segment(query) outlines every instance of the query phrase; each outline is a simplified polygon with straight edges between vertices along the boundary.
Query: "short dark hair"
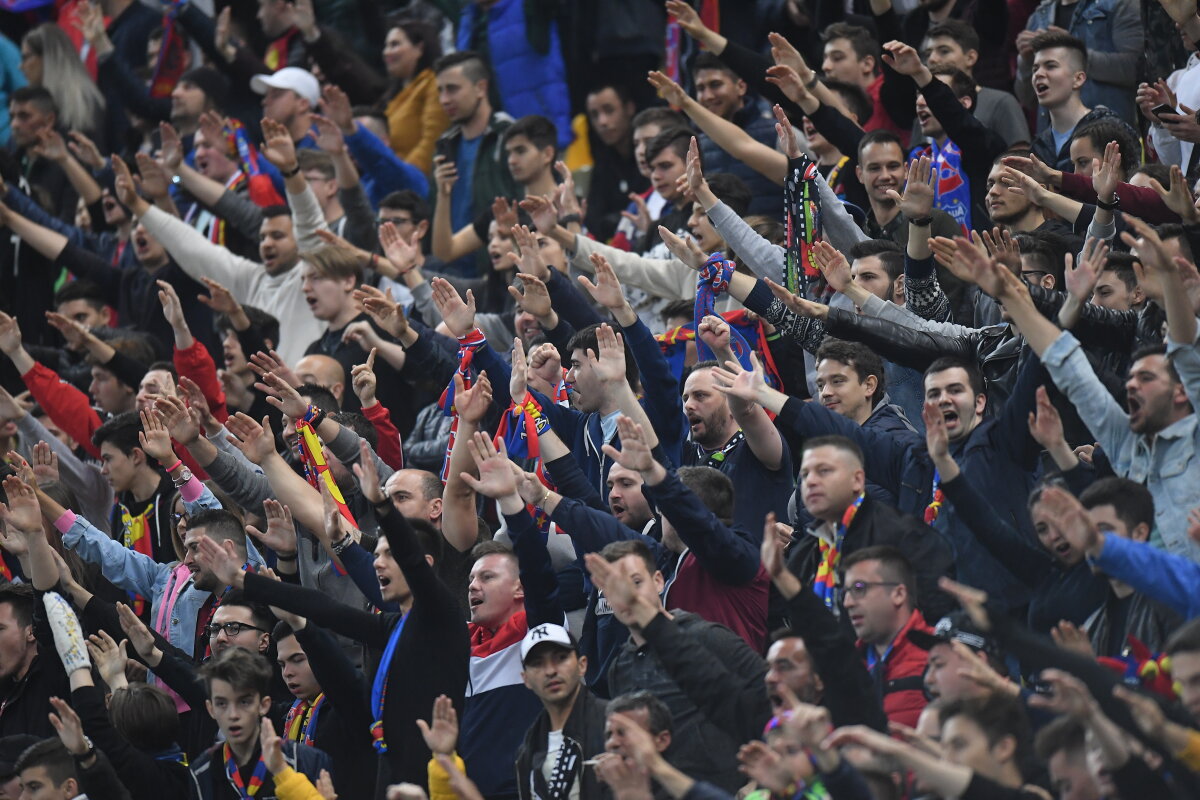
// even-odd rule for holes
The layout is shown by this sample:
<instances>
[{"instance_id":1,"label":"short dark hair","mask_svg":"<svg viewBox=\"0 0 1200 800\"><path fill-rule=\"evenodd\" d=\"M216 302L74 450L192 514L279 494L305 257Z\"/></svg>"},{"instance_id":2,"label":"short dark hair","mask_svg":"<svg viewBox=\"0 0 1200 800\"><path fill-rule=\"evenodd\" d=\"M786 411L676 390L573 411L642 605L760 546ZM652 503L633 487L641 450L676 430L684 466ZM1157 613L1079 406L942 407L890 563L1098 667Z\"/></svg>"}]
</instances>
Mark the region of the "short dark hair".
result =
<instances>
[{"instance_id":1,"label":"short dark hair","mask_svg":"<svg viewBox=\"0 0 1200 800\"><path fill-rule=\"evenodd\" d=\"M645 159L648 164L655 160L664 150L671 149L681 161L686 161L691 139L695 134L690 130L685 128L672 128L663 130L645 144Z\"/></svg>"},{"instance_id":2,"label":"short dark hair","mask_svg":"<svg viewBox=\"0 0 1200 800\"><path fill-rule=\"evenodd\" d=\"M26 749L17 759L14 769L17 774L27 769L38 767L44 768L48 777L55 786L60 786L70 779L78 780L75 760L60 739L56 737L42 740Z\"/></svg>"},{"instance_id":3,"label":"short dark hair","mask_svg":"<svg viewBox=\"0 0 1200 800\"><path fill-rule=\"evenodd\" d=\"M839 569L844 575L853 565L868 561L878 561L885 580L905 586L911 607L915 607L918 601L916 572L910 560L897 548L886 545L878 545L860 549L848 554L843 560Z\"/></svg>"},{"instance_id":4,"label":"short dark hair","mask_svg":"<svg viewBox=\"0 0 1200 800\"><path fill-rule=\"evenodd\" d=\"M340 404L330 390L314 383L305 383L296 388L297 393L303 397L308 397L311 404L326 414L332 414L340 412Z\"/></svg>"},{"instance_id":5,"label":"short dark hair","mask_svg":"<svg viewBox=\"0 0 1200 800\"><path fill-rule=\"evenodd\" d=\"M842 340L826 337L822 342L815 355L815 361L818 365L822 361L828 359L839 362L853 368L861 383L873 375L877 381L877 387L871 398L872 405L881 401L886 391L886 377L883 361L879 355L863 343Z\"/></svg>"},{"instance_id":6,"label":"short dark hair","mask_svg":"<svg viewBox=\"0 0 1200 800\"><path fill-rule=\"evenodd\" d=\"M967 373L968 383L974 395L985 394L986 387L982 373L977 363L973 360L952 356L945 356L937 359L927 367L924 373L924 377L951 369L958 368L962 369Z\"/></svg>"},{"instance_id":7,"label":"short dark hair","mask_svg":"<svg viewBox=\"0 0 1200 800\"><path fill-rule=\"evenodd\" d=\"M557 155L557 143L558 135L556 126L551 120L541 115L532 114L519 118L502 133L502 146L518 136L523 136L529 140L536 149L540 150L551 147Z\"/></svg>"},{"instance_id":8,"label":"short dark hair","mask_svg":"<svg viewBox=\"0 0 1200 800\"><path fill-rule=\"evenodd\" d=\"M471 562L474 563L485 557L492 555L499 555L503 556L513 564L515 570L519 570L518 560L512 548L500 541L491 540L478 543L471 550Z\"/></svg>"},{"instance_id":9,"label":"short dark hair","mask_svg":"<svg viewBox=\"0 0 1200 800\"><path fill-rule=\"evenodd\" d=\"M95 310L103 310L107 305L104 294L96 284L86 280L77 280L66 284L55 293L52 303L55 308L69 302L83 300Z\"/></svg>"},{"instance_id":10,"label":"short dark hair","mask_svg":"<svg viewBox=\"0 0 1200 800\"><path fill-rule=\"evenodd\" d=\"M277 622L271 632L271 636L274 642L278 643L290 637L295 635L295 630L286 622L281 620Z\"/></svg>"},{"instance_id":11,"label":"short dark hair","mask_svg":"<svg viewBox=\"0 0 1200 800\"><path fill-rule=\"evenodd\" d=\"M204 680L208 696L211 701L213 681L220 680L229 684L236 692L253 691L261 697L269 697L272 674L272 667L263 656L240 647L230 647L199 667L200 677Z\"/></svg>"},{"instance_id":12,"label":"short dark hair","mask_svg":"<svg viewBox=\"0 0 1200 800\"><path fill-rule=\"evenodd\" d=\"M158 752L177 739L180 728L179 714L171 697L159 687L143 683L133 683L113 692L108 709L109 715L115 728L136 747L145 751Z\"/></svg>"},{"instance_id":13,"label":"short dark hair","mask_svg":"<svg viewBox=\"0 0 1200 800\"><path fill-rule=\"evenodd\" d=\"M329 415L332 420L351 430L369 445L374 451L378 444L378 432L370 421L362 413L341 411Z\"/></svg>"},{"instance_id":14,"label":"short dark hair","mask_svg":"<svg viewBox=\"0 0 1200 800\"><path fill-rule=\"evenodd\" d=\"M1087 509L1108 505L1113 507L1117 517L1131 530L1143 523L1152 529L1155 523L1155 505L1153 495L1144 485L1126 478L1110 476L1095 481L1080 494L1079 501Z\"/></svg>"},{"instance_id":15,"label":"short dark hair","mask_svg":"<svg viewBox=\"0 0 1200 800\"><path fill-rule=\"evenodd\" d=\"M968 74L957 68L946 65L940 65L929 68L933 76L946 76L950 77L949 85L956 98L968 97L971 101L973 110L977 99L976 83Z\"/></svg>"},{"instance_id":16,"label":"short dark hair","mask_svg":"<svg viewBox=\"0 0 1200 800\"><path fill-rule=\"evenodd\" d=\"M247 597L243 589L231 588L222 595L220 601L219 607L243 607L249 610L255 626L265 632L270 633L273 629L277 621L269 606L251 599Z\"/></svg>"},{"instance_id":17,"label":"short dark hair","mask_svg":"<svg viewBox=\"0 0 1200 800\"><path fill-rule=\"evenodd\" d=\"M1080 721L1065 715L1056 718L1039 730L1034 739L1034 753L1041 762L1047 762L1057 753L1064 751L1083 753L1086 747L1086 728Z\"/></svg>"},{"instance_id":18,"label":"short dark hair","mask_svg":"<svg viewBox=\"0 0 1200 800\"><path fill-rule=\"evenodd\" d=\"M873 115L874 105L866 91L857 84L826 77L823 81L827 88L836 93L842 100L850 111L855 114L859 123L864 124Z\"/></svg>"},{"instance_id":19,"label":"short dark hair","mask_svg":"<svg viewBox=\"0 0 1200 800\"><path fill-rule=\"evenodd\" d=\"M695 57L690 71L694 80L700 71L719 71L727 74L736 82L743 79L731 67L710 51L700 51Z\"/></svg>"},{"instance_id":20,"label":"short dark hair","mask_svg":"<svg viewBox=\"0 0 1200 800\"><path fill-rule=\"evenodd\" d=\"M1014 240L1018 246L1020 257L1031 259L1034 267L1055 279L1055 289L1061 289L1064 284L1066 241L1055 234L1047 232L1022 232L1014 235Z\"/></svg>"},{"instance_id":21,"label":"short dark hair","mask_svg":"<svg viewBox=\"0 0 1200 800\"><path fill-rule=\"evenodd\" d=\"M131 454L135 448L140 448L139 434L142 430L140 418L137 411L129 411L114 416L95 430L92 437L94 446L98 449L106 442L110 443L123 453L127 455Z\"/></svg>"},{"instance_id":22,"label":"short dark hair","mask_svg":"<svg viewBox=\"0 0 1200 800\"><path fill-rule=\"evenodd\" d=\"M1172 656L1184 652L1200 652L1200 617L1189 621L1178 628L1171 634L1164 646L1164 651L1167 655Z\"/></svg>"},{"instance_id":23,"label":"short dark hair","mask_svg":"<svg viewBox=\"0 0 1200 800\"><path fill-rule=\"evenodd\" d=\"M624 105L636 102L629 87L624 83L608 80L601 76L598 81L588 89L585 98L596 95L606 90L612 90L617 96L619 102Z\"/></svg>"},{"instance_id":24,"label":"short dark hair","mask_svg":"<svg viewBox=\"0 0 1200 800\"><path fill-rule=\"evenodd\" d=\"M258 330L263 339L275 345L279 343L280 327L279 320L271 314L254 306L243 305L243 309L253 328ZM223 312L214 316L214 328L222 335L236 330L229 316ZM248 359L251 354L244 354Z\"/></svg>"},{"instance_id":25,"label":"short dark hair","mask_svg":"<svg viewBox=\"0 0 1200 800\"><path fill-rule=\"evenodd\" d=\"M1124 284L1127 290L1132 292L1138 285L1137 275L1133 265L1138 259L1130 253L1120 252L1110 252L1101 272L1114 272Z\"/></svg>"},{"instance_id":26,"label":"short dark hair","mask_svg":"<svg viewBox=\"0 0 1200 800\"><path fill-rule=\"evenodd\" d=\"M734 505L734 488L731 479L719 470L708 466L689 466L678 468L677 474L681 482L698 497L717 518L727 525L732 522Z\"/></svg>"},{"instance_id":27,"label":"short dark hair","mask_svg":"<svg viewBox=\"0 0 1200 800\"><path fill-rule=\"evenodd\" d=\"M848 39L859 60L863 59L869 56L877 60L880 52L880 45L875 37L868 28L844 22L839 22L827 26L821 34L822 42L827 43L837 39Z\"/></svg>"},{"instance_id":28,"label":"short dark hair","mask_svg":"<svg viewBox=\"0 0 1200 800\"><path fill-rule=\"evenodd\" d=\"M634 556L640 558L644 563L649 574L653 576L659 569L653 553L645 542L638 539L629 539L611 542L599 551L600 556L610 563L614 563L628 556Z\"/></svg>"},{"instance_id":29,"label":"short dark hair","mask_svg":"<svg viewBox=\"0 0 1200 800\"><path fill-rule=\"evenodd\" d=\"M1134 172L1129 175L1129 180L1138 174L1144 174L1153 179L1158 181L1164 188L1169 186L1170 176L1170 165L1156 162L1154 163L1144 163L1139 165Z\"/></svg>"},{"instance_id":30,"label":"short dark hair","mask_svg":"<svg viewBox=\"0 0 1200 800\"><path fill-rule=\"evenodd\" d=\"M433 72L438 75L449 69L461 66L465 77L473 83L486 80L491 84L492 80L491 70L486 61L479 53L469 50L464 50L444 55L436 60L433 64Z\"/></svg>"},{"instance_id":31,"label":"short dark hair","mask_svg":"<svg viewBox=\"0 0 1200 800\"><path fill-rule=\"evenodd\" d=\"M895 145L900 151L903 157L904 149L901 141L898 136L890 131L882 129L877 129L865 133L859 142L856 155L860 164L862 163L862 154L868 146L876 144L888 144Z\"/></svg>"},{"instance_id":32,"label":"short dark hair","mask_svg":"<svg viewBox=\"0 0 1200 800\"><path fill-rule=\"evenodd\" d=\"M664 732L671 733L673 729L673 717L669 708L661 699L654 694L644 689L625 693L616 697L609 701L606 707L606 715L644 709L647 711L648 723L651 734L656 735Z\"/></svg>"},{"instance_id":33,"label":"short dark hair","mask_svg":"<svg viewBox=\"0 0 1200 800\"><path fill-rule=\"evenodd\" d=\"M1153 356L1163 356L1166 362L1168 374L1174 383L1182 383L1181 377L1175 367L1173 359L1167 351L1165 342L1140 345L1132 353L1129 360L1130 367L1139 360Z\"/></svg>"},{"instance_id":34,"label":"short dark hair","mask_svg":"<svg viewBox=\"0 0 1200 800\"><path fill-rule=\"evenodd\" d=\"M1034 36L1030 42L1034 55L1046 49L1061 48L1070 50L1078 57L1080 71L1087 71L1088 59L1087 49L1084 42L1078 38L1069 34L1046 30Z\"/></svg>"},{"instance_id":35,"label":"short dark hair","mask_svg":"<svg viewBox=\"0 0 1200 800\"><path fill-rule=\"evenodd\" d=\"M929 27L925 34L925 39L948 38L956 42L965 53L973 50L979 53L981 45L980 37L973 27L965 21L956 19L947 19L942 22Z\"/></svg>"},{"instance_id":36,"label":"short dark hair","mask_svg":"<svg viewBox=\"0 0 1200 800\"><path fill-rule=\"evenodd\" d=\"M646 125L658 125L662 131L673 128L685 128L689 125L687 118L680 113L665 106L653 106L642 110L635 114L631 122L631 131Z\"/></svg>"},{"instance_id":37,"label":"short dark hair","mask_svg":"<svg viewBox=\"0 0 1200 800\"><path fill-rule=\"evenodd\" d=\"M407 211L411 214L414 224L430 219L431 213L428 203L415 191L406 189L392 192L383 197L379 204L379 208L389 208Z\"/></svg>"},{"instance_id":38,"label":"short dark hair","mask_svg":"<svg viewBox=\"0 0 1200 800\"><path fill-rule=\"evenodd\" d=\"M739 217L745 216L753 199L753 193L742 179L732 173L720 172L706 177L710 189L717 198Z\"/></svg>"},{"instance_id":39,"label":"short dark hair","mask_svg":"<svg viewBox=\"0 0 1200 800\"><path fill-rule=\"evenodd\" d=\"M957 716L963 716L972 720L986 735L989 745L993 745L1006 736L1011 736L1015 741L1014 762L1019 769L1027 765L1031 739L1030 724L1022 702L1002 692L994 692L981 697L951 701L939 706L939 717L944 731L947 721Z\"/></svg>"},{"instance_id":40,"label":"short dark hair","mask_svg":"<svg viewBox=\"0 0 1200 800\"><path fill-rule=\"evenodd\" d=\"M10 583L0 587L0 605L8 604L12 605L12 613L19 626L26 627L33 625L33 621L36 599L31 585L26 583Z\"/></svg>"},{"instance_id":41,"label":"short dark hair","mask_svg":"<svg viewBox=\"0 0 1200 800\"><path fill-rule=\"evenodd\" d=\"M667 303L661 310L660 314L665 324L670 319L674 317L685 317L690 320L693 319L695 305L694 300L688 299L681 299Z\"/></svg>"},{"instance_id":42,"label":"short dark hair","mask_svg":"<svg viewBox=\"0 0 1200 800\"><path fill-rule=\"evenodd\" d=\"M1116 141L1120 149L1122 171L1128 180L1135 173L1141 161L1141 145L1131 128L1125 123L1114 118L1103 118L1075 128L1071 140L1087 138L1098 152L1103 152L1108 143Z\"/></svg>"},{"instance_id":43,"label":"short dark hair","mask_svg":"<svg viewBox=\"0 0 1200 800\"><path fill-rule=\"evenodd\" d=\"M261 211L261 216L263 221L283 216L290 218L292 217L292 211L289 206L280 204L265 206Z\"/></svg>"},{"instance_id":44,"label":"short dark hair","mask_svg":"<svg viewBox=\"0 0 1200 800\"><path fill-rule=\"evenodd\" d=\"M1189 260L1194 260L1194 252L1187 229L1181 223L1165 223L1153 227L1160 237L1165 242L1172 239L1179 239L1180 255Z\"/></svg>"},{"instance_id":45,"label":"short dark hair","mask_svg":"<svg viewBox=\"0 0 1200 800\"><path fill-rule=\"evenodd\" d=\"M837 435L823 435L806 439L801 448L801 458L808 451L822 447L832 447L847 453L856 458L860 465L865 464L865 459L862 451L858 444L848 437Z\"/></svg>"},{"instance_id":46,"label":"short dark hair","mask_svg":"<svg viewBox=\"0 0 1200 800\"><path fill-rule=\"evenodd\" d=\"M13 91L10 96L10 103L31 104L37 107L40 112L59 115L59 109L52 93L43 86L24 86Z\"/></svg>"},{"instance_id":47,"label":"short dark hair","mask_svg":"<svg viewBox=\"0 0 1200 800\"><path fill-rule=\"evenodd\" d=\"M577 349L598 354L597 332L601 323L595 323L576 332L567 343L565 356L569 361L571 352ZM626 379L631 387L637 387L639 374L636 361L633 357L628 344L622 336L622 342L625 350L626 362Z\"/></svg>"},{"instance_id":48,"label":"short dark hair","mask_svg":"<svg viewBox=\"0 0 1200 800\"><path fill-rule=\"evenodd\" d=\"M223 509L203 509L189 516L188 523L188 530L204 529L204 535L218 543L227 540L232 541L239 553L245 553L247 549L246 540L246 534L242 522L234 513Z\"/></svg>"},{"instance_id":49,"label":"short dark hair","mask_svg":"<svg viewBox=\"0 0 1200 800\"><path fill-rule=\"evenodd\" d=\"M903 248L897 243L888 239L866 239L853 244L847 254L851 263L863 258L878 257L883 267L893 282L904 273L905 254Z\"/></svg>"}]
</instances>

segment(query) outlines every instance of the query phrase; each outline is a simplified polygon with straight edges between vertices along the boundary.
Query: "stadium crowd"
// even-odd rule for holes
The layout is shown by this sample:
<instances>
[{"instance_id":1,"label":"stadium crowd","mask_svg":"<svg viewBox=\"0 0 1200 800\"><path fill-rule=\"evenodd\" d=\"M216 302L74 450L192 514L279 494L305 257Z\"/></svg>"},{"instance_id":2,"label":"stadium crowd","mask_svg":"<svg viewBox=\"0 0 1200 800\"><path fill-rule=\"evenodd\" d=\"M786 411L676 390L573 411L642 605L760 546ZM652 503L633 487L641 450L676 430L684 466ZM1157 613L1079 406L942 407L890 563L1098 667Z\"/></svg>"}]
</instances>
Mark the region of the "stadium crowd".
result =
<instances>
[{"instance_id":1,"label":"stadium crowd","mask_svg":"<svg viewBox=\"0 0 1200 800\"><path fill-rule=\"evenodd\" d=\"M1190 0L3 0L0 6L0 480L0 800L645 800L652 798L791 800L1186 800L1200 794L1200 147L1200 16Z\"/></svg>"}]
</instances>

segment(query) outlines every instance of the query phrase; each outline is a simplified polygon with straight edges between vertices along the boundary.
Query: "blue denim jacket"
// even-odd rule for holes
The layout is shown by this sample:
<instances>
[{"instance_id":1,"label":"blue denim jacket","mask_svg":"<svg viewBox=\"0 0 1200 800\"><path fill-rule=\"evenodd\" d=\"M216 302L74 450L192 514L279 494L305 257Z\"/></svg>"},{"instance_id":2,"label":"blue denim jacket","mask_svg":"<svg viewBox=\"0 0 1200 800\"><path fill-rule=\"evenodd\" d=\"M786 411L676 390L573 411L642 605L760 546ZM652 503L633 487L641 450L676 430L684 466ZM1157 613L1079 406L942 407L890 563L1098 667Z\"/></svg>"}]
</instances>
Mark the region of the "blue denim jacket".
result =
<instances>
[{"instance_id":1,"label":"blue denim jacket","mask_svg":"<svg viewBox=\"0 0 1200 800\"><path fill-rule=\"evenodd\" d=\"M1145 485L1154 497L1156 527L1168 552L1200 562L1200 547L1187 536L1189 510L1200 505L1200 457L1197 453L1200 433L1195 414L1189 415L1152 436L1132 432L1126 413L1098 379L1074 336L1064 331L1045 352L1043 362L1057 386L1066 394L1107 454L1117 474ZM1168 350L1194 408L1200 398L1200 351L1195 343L1184 345L1168 341Z\"/></svg>"},{"instance_id":2,"label":"blue denim jacket","mask_svg":"<svg viewBox=\"0 0 1200 800\"><path fill-rule=\"evenodd\" d=\"M1140 6L1133 4L1134 13L1124 13L1131 0L1078 0L1067 31L1083 41L1089 54L1119 52L1118 40L1124 41L1134 31L1125 27L1136 25L1136 34L1142 36ZM1090 75L1081 92L1081 99L1085 106L1092 108L1102 105L1114 111L1128 122L1136 118L1134 100L1136 83L1135 70L1130 73L1130 84L1118 85L1100 80ZM1043 0L1033 12L1026 25L1026 30L1041 30L1055 24L1054 18L1058 0ZM1039 129L1044 126L1039 118ZM1044 117L1046 112L1040 112L1039 116Z\"/></svg>"}]
</instances>

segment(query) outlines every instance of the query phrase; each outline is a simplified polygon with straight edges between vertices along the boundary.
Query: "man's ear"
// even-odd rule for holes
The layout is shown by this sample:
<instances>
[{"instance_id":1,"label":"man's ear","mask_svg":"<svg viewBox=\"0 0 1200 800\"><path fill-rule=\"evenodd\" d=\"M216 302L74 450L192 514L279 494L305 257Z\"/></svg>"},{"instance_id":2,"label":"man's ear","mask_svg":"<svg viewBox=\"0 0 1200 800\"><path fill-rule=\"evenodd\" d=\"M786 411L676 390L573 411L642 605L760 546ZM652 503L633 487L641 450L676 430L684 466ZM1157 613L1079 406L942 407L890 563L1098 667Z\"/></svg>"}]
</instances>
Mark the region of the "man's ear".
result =
<instances>
[{"instance_id":1,"label":"man's ear","mask_svg":"<svg viewBox=\"0 0 1200 800\"><path fill-rule=\"evenodd\" d=\"M440 496L430 501L433 506L433 518L436 519L442 517L443 507L443 500Z\"/></svg>"},{"instance_id":2,"label":"man's ear","mask_svg":"<svg viewBox=\"0 0 1200 800\"><path fill-rule=\"evenodd\" d=\"M958 98L961 105L966 109L971 110L974 106L975 102L970 96L965 96Z\"/></svg>"},{"instance_id":3,"label":"man's ear","mask_svg":"<svg viewBox=\"0 0 1200 800\"><path fill-rule=\"evenodd\" d=\"M139 447L134 447L130 452L129 457L133 462L135 466L140 466L148 463L147 460L147 456L144 450Z\"/></svg>"},{"instance_id":4,"label":"man's ear","mask_svg":"<svg viewBox=\"0 0 1200 800\"><path fill-rule=\"evenodd\" d=\"M748 92L748 87L746 83L743 79L738 79L736 82L735 87L740 98Z\"/></svg>"},{"instance_id":5,"label":"man's ear","mask_svg":"<svg viewBox=\"0 0 1200 800\"><path fill-rule=\"evenodd\" d=\"M898 305L906 303L905 286L905 275L898 275L893 284L892 302Z\"/></svg>"},{"instance_id":6,"label":"man's ear","mask_svg":"<svg viewBox=\"0 0 1200 800\"><path fill-rule=\"evenodd\" d=\"M206 699L205 704L206 709L211 717L215 720L216 718L211 700Z\"/></svg>"},{"instance_id":7,"label":"man's ear","mask_svg":"<svg viewBox=\"0 0 1200 800\"><path fill-rule=\"evenodd\" d=\"M964 59L968 68L972 68L978 61L979 55L978 51L971 49L964 54Z\"/></svg>"},{"instance_id":8,"label":"man's ear","mask_svg":"<svg viewBox=\"0 0 1200 800\"><path fill-rule=\"evenodd\" d=\"M874 74L877 70L877 61L874 55L869 55L860 60L865 64L869 66L871 74Z\"/></svg>"},{"instance_id":9,"label":"man's ear","mask_svg":"<svg viewBox=\"0 0 1200 800\"><path fill-rule=\"evenodd\" d=\"M1042 287L1053 291L1056 287L1056 279L1054 275L1048 274L1043 275L1039 283Z\"/></svg>"},{"instance_id":10,"label":"man's ear","mask_svg":"<svg viewBox=\"0 0 1200 800\"><path fill-rule=\"evenodd\" d=\"M419 232L419 239L423 240L429 232L430 224L429 220L423 220L415 225L415 229Z\"/></svg>"},{"instance_id":11,"label":"man's ear","mask_svg":"<svg viewBox=\"0 0 1200 800\"><path fill-rule=\"evenodd\" d=\"M868 396L873 396L878 388L878 377L874 375L869 375L862 383Z\"/></svg>"},{"instance_id":12,"label":"man's ear","mask_svg":"<svg viewBox=\"0 0 1200 800\"><path fill-rule=\"evenodd\" d=\"M1148 541L1151 531L1149 524L1143 522L1138 524L1131 532L1131 540L1144 543Z\"/></svg>"},{"instance_id":13,"label":"man's ear","mask_svg":"<svg viewBox=\"0 0 1200 800\"><path fill-rule=\"evenodd\" d=\"M1074 73L1072 81L1072 88L1076 90L1081 89L1087 80L1087 73L1081 70Z\"/></svg>"},{"instance_id":14,"label":"man's ear","mask_svg":"<svg viewBox=\"0 0 1200 800\"><path fill-rule=\"evenodd\" d=\"M987 400L987 394L980 394L976 396L975 409L976 416L982 416L986 410Z\"/></svg>"}]
</instances>

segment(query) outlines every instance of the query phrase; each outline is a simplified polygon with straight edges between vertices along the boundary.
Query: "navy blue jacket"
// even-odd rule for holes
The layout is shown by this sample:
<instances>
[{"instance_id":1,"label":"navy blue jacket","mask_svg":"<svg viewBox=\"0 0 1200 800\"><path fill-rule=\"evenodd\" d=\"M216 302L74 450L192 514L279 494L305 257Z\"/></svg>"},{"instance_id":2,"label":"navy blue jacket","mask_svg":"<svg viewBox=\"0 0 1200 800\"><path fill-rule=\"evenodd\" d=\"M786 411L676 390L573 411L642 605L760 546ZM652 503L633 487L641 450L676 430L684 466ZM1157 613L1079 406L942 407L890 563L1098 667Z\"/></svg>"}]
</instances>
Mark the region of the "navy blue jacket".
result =
<instances>
[{"instance_id":1,"label":"navy blue jacket","mask_svg":"<svg viewBox=\"0 0 1200 800\"><path fill-rule=\"evenodd\" d=\"M1021 366L1010 397L998 414L979 423L964 441L951 443L951 450L965 477L981 492L988 495L1003 518L1029 542L1035 542L1025 503L1039 471L1039 449L1027 432L1027 415L1034 410L1036 387L1047 380L1039 360L1030 355ZM778 423L791 428L804 437L838 433L856 442L864 452L866 474L869 480L896 495L898 509L921 519L933 496L933 479L935 471L923 441L901 441L889 434L859 425L815 403L789 398L778 417ZM944 507L933 525L953 546L960 581L982 589L1008 609L1028 603L1029 589L1008 572L976 539L953 507Z\"/></svg>"}]
</instances>

